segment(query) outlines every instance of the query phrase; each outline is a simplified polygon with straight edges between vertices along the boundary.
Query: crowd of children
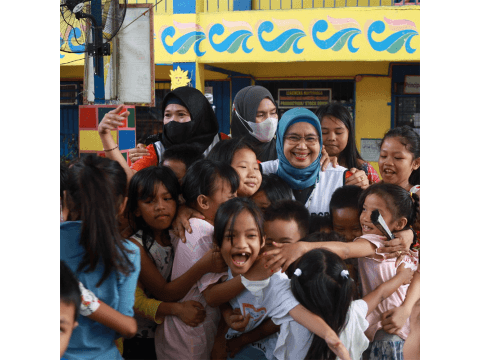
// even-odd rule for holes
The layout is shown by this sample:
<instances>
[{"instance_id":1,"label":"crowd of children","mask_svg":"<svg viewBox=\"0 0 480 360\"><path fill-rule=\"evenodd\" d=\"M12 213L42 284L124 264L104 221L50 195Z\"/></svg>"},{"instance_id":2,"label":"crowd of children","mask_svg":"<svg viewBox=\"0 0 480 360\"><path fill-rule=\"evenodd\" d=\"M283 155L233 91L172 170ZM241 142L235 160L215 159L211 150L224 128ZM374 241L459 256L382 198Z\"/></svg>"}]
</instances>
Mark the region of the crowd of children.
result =
<instances>
[{"instance_id":1,"label":"crowd of children","mask_svg":"<svg viewBox=\"0 0 480 360\"><path fill-rule=\"evenodd\" d=\"M129 168L110 134L128 114L121 106L105 115L98 128L107 158L89 155L61 168L61 285L60 314L62 359L277 359L419 359L419 234L420 157L418 133L407 127L390 129L380 144L379 174L357 154L349 113L337 103L321 107L314 113L306 109L291 109L279 121L273 99L265 88L248 87L235 102L237 128L246 127L254 142L245 137L216 135L218 127L200 128L211 121L212 113L194 88L181 88L168 94L162 107L166 118L164 133L136 152L136 162ZM274 141L276 157L268 157Z\"/></svg>"}]
</instances>

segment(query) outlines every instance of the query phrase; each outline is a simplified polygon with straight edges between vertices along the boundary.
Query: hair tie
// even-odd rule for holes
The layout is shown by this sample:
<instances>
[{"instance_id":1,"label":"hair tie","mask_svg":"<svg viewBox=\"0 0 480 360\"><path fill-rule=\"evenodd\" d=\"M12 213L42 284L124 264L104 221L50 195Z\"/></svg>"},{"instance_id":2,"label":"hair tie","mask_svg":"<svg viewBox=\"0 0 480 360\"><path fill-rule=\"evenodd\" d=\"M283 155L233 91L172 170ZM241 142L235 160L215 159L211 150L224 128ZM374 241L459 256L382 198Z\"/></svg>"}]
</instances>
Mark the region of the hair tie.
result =
<instances>
[{"instance_id":1,"label":"hair tie","mask_svg":"<svg viewBox=\"0 0 480 360\"><path fill-rule=\"evenodd\" d=\"M414 199L413 198L413 192L410 192L410 196L413 202Z\"/></svg>"},{"instance_id":2,"label":"hair tie","mask_svg":"<svg viewBox=\"0 0 480 360\"><path fill-rule=\"evenodd\" d=\"M294 271L294 275L296 275L298 277L302 275L302 270L299 268L298 268Z\"/></svg>"},{"instance_id":3,"label":"hair tie","mask_svg":"<svg viewBox=\"0 0 480 360\"><path fill-rule=\"evenodd\" d=\"M349 275L349 271L347 270L342 270L340 274L342 278L347 279L348 279Z\"/></svg>"}]
</instances>

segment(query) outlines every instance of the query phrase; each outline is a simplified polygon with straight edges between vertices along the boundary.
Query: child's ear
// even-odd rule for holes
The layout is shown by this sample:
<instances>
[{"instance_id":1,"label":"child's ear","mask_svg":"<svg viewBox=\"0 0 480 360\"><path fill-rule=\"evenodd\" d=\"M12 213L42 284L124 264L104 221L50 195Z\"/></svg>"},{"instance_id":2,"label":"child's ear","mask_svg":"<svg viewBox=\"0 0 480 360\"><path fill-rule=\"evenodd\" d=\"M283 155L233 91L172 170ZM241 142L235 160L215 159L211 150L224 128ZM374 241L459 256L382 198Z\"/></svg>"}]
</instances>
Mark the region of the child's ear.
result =
<instances>
[{"instance_id":1,"label":"child's ear","mask_svg":"<svg viewBox=\"0 0 480 360\"><path fill-rule=\"evenodd\" d=\"M118 215L122 215L123 214L126 207L126 202L127 204L128 197L125 197L123 201L120 205L120 206L119 210Z\"/></svg>"},{"instance_id":2,"label":"child's ear","mask_svg":"<svg viewBox=\"0 0 480 360\"><path fill-rule=\"evenodd\" d=\"M78 322L76 320L73 325L73 329L74 329L78 326Z\"/></svg>"},{"instance_id":3,"label":"child's ear","mask_svg":"<svg viewBox=\"0 0 480 360\"><path fill-rule=\"evenodd\" d=\"M266 236L263 236L261 241L261 245L260 248L263 248L265 246Z\"/></svg>"},{"instance_id":4,"label":"child's ear","mask_svg":"<svg viewBox=\"0 0 480 360\"><path fill-rule=\"evenodd\" d=\"M208 197L202 194L197 197L197 202L201 209L205 210L209 209L209 201Z\"/></svg>"},{"instance_id":5,"label":"child's ear","mask_svg":"<svg viewBox=\"0 0 480 360\"><path fill-rule=\"evenodd\" d=\"M420 166L420 157L418 157L418 158L414 160L412 165L413 169L413 170L417 170Z\"/></svg>"},{"instance_id":6,"label":"child's ear","mask_svg":"<svg viewBox=\"0 0 480 360\"><path fill-rule=\"evenodd\" d=\"M404 229L407 224L408 220L404 217L402 217L396 221L394 226L394 230L398 231Z\"/></svg>"}]
</instances>

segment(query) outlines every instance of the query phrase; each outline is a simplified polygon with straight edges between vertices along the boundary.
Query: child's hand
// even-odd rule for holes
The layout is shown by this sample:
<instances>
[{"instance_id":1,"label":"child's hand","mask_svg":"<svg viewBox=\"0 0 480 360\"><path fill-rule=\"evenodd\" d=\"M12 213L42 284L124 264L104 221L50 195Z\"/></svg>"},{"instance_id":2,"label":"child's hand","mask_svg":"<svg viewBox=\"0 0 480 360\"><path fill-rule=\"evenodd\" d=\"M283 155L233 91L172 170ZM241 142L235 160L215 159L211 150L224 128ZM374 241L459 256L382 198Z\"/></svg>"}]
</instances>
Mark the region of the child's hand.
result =
<instances>
[{"instance_id":1,"label":"child's hand","mask_svg":"<svg viewBox=\"0 0 480 360\"><path fill-rule=\"evenodd\" d=\"M321 171L325 171L325 170L328 166L329 163L331 163L333 167L335 167L339 164L338 163L337 157L333 156L334 157L329 157L324 145L322 145L322 148L320 161Z\"/></svg>"},{"instance_id":2,"label":"child's hand","mask_svg":"<svg viewBox=\"0 0 480 360\"><path fill-rule=\"evenodd\" d=\"M335 333L332 330L324 339L331 351L335 353L340 359L345 360L351 360L348 350L346 348Z\"/></svg>"},{"instance_id":3,"label":"child's hand","mask_svg":"<svg viewBox=\"0 0 480 360\"><path fill-rule=\"evenodd\" d=\"M246 344L243 343L243 335L239 335L241 336L230 339L226 341L226 348L227 352L231 358L234 358L235 356Z\"/></svg>"},{"instance_id":4,"label":"child's hand","mask_svg":"<svg viewBox=\"0 0 480 360\"><path fill-rule=\"evenodd\" d=\"M266 264L270 257L266 257L263 255L258 256L256 260L249 270L244 274L245 278L251 281L259 281L264 280L270 277L274 273L271 269L266 266Z\"/></svg>"},{"instance_id":5,"label":"child's hand","mask_svg":"<svg viewBox=\"0 0 480 360\"><path fill-rule=\"evenodd\" d=\"M120 113L124 108L122 104L115 109L108 112L103 118L99 124L98 129L99 134L108 134L112 130L116 130L120 126L124 126L124 122L128 117L129 113L130 112L126 111L121 114Z\"/></svg>"},{"instance_id":6,"label":"child's hand","mask_svg":"<svg viewBox=\"0 0 480 360\"><path fill-rule=\"evenodd\" d=\"M207 252L202 258L203 259L204 257L207 262L207 270L208 268L207 274L208 272L215 273L220 273L228 271L228 267L224 260L218 247L214 248L216 249L212 249Z\"/></svg>"},{"instance_id":7,"label":"child's hand","mask_svg":"<svg viewBox=\"0 0 480 360\"><path fill-rule=\"evenodd\" d=\"M147 150L145 145L141 143L138 143L136 147L132 149L129 149L128 154L130 160L132 164L143 157L143 156L147 156L150 155L149 151Z\"/></svg>"},{"instance_id":8,"label":"child's hand","mask_svg":"<svg viewBox=\"0 0 480 360\"><path fill-rule=\"evenodd\" d=\"M185 205L183 205L178 208L177 214L174 220L173 219L172 227L174 234L178 236L184 244L186 242L185 231L188 231L188 233L192 233L192 230L190 226L189 219L193 217L201 219L205 219L205 217L199 212Z\"/></svg>"},{"instance_id":9,"label":"child's hand","mask_svg":"<svg viewBox=\"0 0 480 360\"><path fill-rule=\"evenodd\" d=\"M363 170L360 170L356 168L351 168L349 171L353 174L345 180L345 185L353 185L361 187L362 189L366 189L369 185L369 181L367 176Z\"/></svg>"},{"instance_id":10,"label":"child's hand","mask_svg":"<svg viewBox=\"0 0 480 360\"><path fill-rule=\"evenodd\" d=\"M206 316L206 312L202 304L196 301L191 300L179 303L181 306L178 317L187 325L193 327L197 326L203 322Z\"/></svg>"},{"instance_id":11,"label":"child's hand","mask_svg":"<svg viewBox=\"0 0 480 360\"><path fill-rule=\"evenodd\" d=\"M265 265L266 268L271 268L273 273L277 272L281 268L284 273L291 264L307 252L308 250L304 242L298 241L300 242L294 243L284 244L273 242L273 244L277 249L270 250L264 253L261 257L271 256Z\"/></svg>"},{"instance_id":12,"label":"child's hand","mask_svg":"<svg viewBox=\"0 0 480 360\"><path fill-rule=\"evenodd\" d=\"M377 248L377 253L384 253L385 259L395 258L399 256L401 251L409 251L410 246L413 242L413 232L409 229L395 232L395 238L391 240L384 243L384 247Z\"/></svg>"},{"instance_id":13,"label":"child's hand","mask_svg":"<svg viewBox=\"0 0 480 360\"><path fill-rule=\"evenodd\" d=\"M384 331L391 334L398 334L398 333L404 325L408 318L410 317L411 313L407 308L403 306L399 306L399 307L389 310L382 314L381 318L382 318L381 324Z\"/></svg>"},{"instance_id":14,"label":"child's hand","mask_svg":"<svg viewBox=\"0 0 480 360\"><path fill-rule=\"evenodd\" d=\"M224 313L224 318L226 323L228 327L239 332L244 332L246 327L248 324L251 317L250 313L245 318L241 313L240 309L237 308L232 310L226 311Z\"/></svg>"},{"instance_id":15,"label":"child's hand","mask_svg":"<svg viewBox=\"0 0 480 360\"><path fill-rule=\"evenodd\" d=\"M403 263L397 268L396 273L397 275L402 277L404 280L403 285L407 285L410 284L411 281L415 272L410 268L405 267L405 264Z\"/></svg>"}]
</instances>

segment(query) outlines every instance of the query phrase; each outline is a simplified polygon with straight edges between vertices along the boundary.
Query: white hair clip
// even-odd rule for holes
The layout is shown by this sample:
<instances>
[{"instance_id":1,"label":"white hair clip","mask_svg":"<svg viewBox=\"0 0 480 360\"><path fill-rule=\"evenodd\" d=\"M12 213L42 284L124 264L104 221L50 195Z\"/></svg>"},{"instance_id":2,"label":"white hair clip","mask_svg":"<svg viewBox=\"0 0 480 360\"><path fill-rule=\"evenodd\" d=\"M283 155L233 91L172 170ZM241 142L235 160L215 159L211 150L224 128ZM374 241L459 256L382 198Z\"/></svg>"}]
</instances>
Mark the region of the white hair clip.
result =
<instances>
[{"instance_id":1,"label":"white hair clip","mask_svg":"<svg viewBox=\"0 0 480 360\"><path fill-rule=\"evenodd\" d=\"M302 274L302 270L299 268L298 268L294 271L294 275L299 276L303 275Z\"/></svg>"},{"instance_id":2,"label":"white hair clip","mask_svg":"<svg viewBox=\"0 0 480 360\"><path fill-rule=\"evenodd\" d=\"M349 275L349 271L347 270L342 270L340 276L346 279L347 279Z\"/></svg>"}]
</instances>

